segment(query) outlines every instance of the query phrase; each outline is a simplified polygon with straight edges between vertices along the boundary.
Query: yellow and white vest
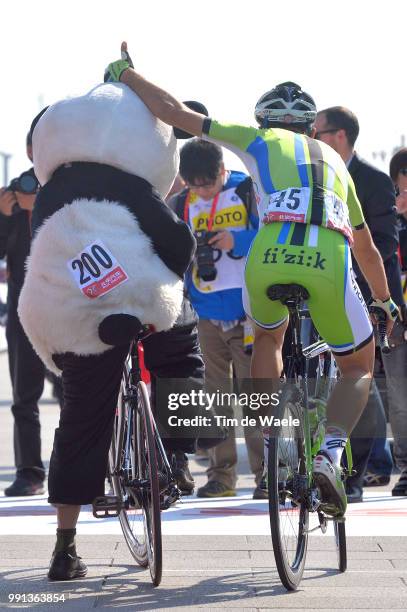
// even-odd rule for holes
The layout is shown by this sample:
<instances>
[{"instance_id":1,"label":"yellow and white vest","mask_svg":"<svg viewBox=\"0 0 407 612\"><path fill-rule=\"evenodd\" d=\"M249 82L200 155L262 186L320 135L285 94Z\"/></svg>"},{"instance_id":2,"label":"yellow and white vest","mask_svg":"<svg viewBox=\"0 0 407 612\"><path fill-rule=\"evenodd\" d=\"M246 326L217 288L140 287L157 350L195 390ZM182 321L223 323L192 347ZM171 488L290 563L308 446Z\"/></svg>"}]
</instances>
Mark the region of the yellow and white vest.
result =
<instances>
[{"instance_id":1,"label":"yellow and white vest","mask_svg":"<svg viewBox=\"0 0 407 612\"><path fill-rule=\"evenodd\" d=\"M233 256L231 252L215 249L214 257L217 274L215 281L204 281L197 276L197 268L194 263L192 274L192 278L195 288L201 292L206 293L242 287L244 278L245 256ZM246 230L248 226L248 216L246 208L240 197L235 193L235 187L221 191L213 218L212 231L220 231L224 230L236 232ZM207 231L212 208L213 200L205 201L191 190L189 197L189 205L185 215L194 233L201 230Z\"/></svg>"}]
</instances>

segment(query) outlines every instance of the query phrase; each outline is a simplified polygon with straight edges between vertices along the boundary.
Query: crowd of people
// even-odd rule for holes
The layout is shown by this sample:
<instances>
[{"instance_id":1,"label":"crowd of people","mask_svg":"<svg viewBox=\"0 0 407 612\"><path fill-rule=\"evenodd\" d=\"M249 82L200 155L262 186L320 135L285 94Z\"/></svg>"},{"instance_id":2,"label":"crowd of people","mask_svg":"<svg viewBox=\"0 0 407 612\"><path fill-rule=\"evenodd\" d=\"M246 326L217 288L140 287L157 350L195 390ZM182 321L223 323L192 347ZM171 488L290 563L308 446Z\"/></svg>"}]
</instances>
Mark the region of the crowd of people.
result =
<instances>
[{"instance_id":1,"label":"crowd of people","mask_svg":"<svg viewBox=\"0 0 407 612\"><path fill-rule=\"evenodd\" d=\"M313 100L294 83L284 83L263 96L256 107L259 128L230 129L182 105L172 104L174 116L169 113L156 90L150 90L133 70L127 59L109 65L111 81L123 81L141 97L153 114L194 136L181 148L179 174L166 200L168 207L190 228L197 241L197 251L184 276L185 296L181 316L172 329L152 336L144 344L146 364L152 373L152 393L159 377L193 379L195 385L208 391L232 390L248 377L277 379L282 373L282 349L287 320L286 312L263 304L257 255L264 256L263 264L277 263L277 246L273 255L267 245L288 245L299 253L315 239L320 251L314 267L324 271L325 232L331 243L338 241L337 252L343 254L343 236L352 241L352 229L342 220L332 233L334 218L328 210L319 220L316 208L308 212L305 197L313 184L329 184L330 177L323 176L320 161L334 149L352 178L344 192L350 209L355 245L348 278L360 309L354 321L344 318L342 337L331 333L320 303L310 300L309 307L318 330L330 343L344 378L362 369L369 379L369 357L373 349L372 332L364 304L375 300L396 321L389 339L392 352L375 356L385 372L388 416L374 379L369 391L363 390L353 404L359 405L361 417L355 428L355 413L347 423L331 422L317 462L321 483L327 486L326 465L339 470L341 452L350 433L355 472L346 482L345 501L339 490L335 503L343 513L347 503L363 501L363 486L388 483L394 462L401 474L391 494L407 496L407 317L402 275L407 269L407 149L398 150L391 159L389 176L362 159L354 148L360 130L356 115L340 105L316 112ZM32 347L18 318L17 307L31 242L31 214L37 203L39 189L29 194L14 189L0 189L0 258L6 258L8 271L7 326L8 357L13 394L15 481L3 492L8 496L34 495L44 492L45 469L42 461L38 403L44 387L45 367ZM195 492L204 498L236 496L238 461L234 428L225 433L221 427L212 438L171 436L164 441L183 495L193 494L195 485L188 463L188 454L196 452L207 457L207 483ZM63 463L58 464L58 450L70 445L61 430L55 443L51 477L50 502L66 506L59 509L59 527L50 578L57 579L69 570L69 577L84 575L85 570L74 548L75 526L80 506L64 495ZM293 179L288 197L281 180L260 162L264 146L278 167L279 161L271 137L259 143L256 136L282 128L281 150L295 150L296 169L310 155L310 171L299 170L300 186ZM268 498L265 474L263 431L259 428L243 430L253 479L253 499ZM225 167L220 144L227 144L245 156L249 150L259 166L250 175ZM269 203L269 193L278 193L273 205L304 210L304 220L288 216L279 218ZM109 435L94 441L100 461L97 483L102 482ZM95 362L66 354L60 368L93 368ZM112 359L124 359L127 347L118 346L110 352L111 361L99 359L99 373L110 371ZM72 411L69 397L67 406L57 378L53 378L63 417ZM83 412L96 422L101 414L82 397ZM391 425L394 440L392 456L387 441L387 419ZM70 560L56 569L56 558L70 550ZM216 406L217 413L228 417L234 412L231 406ZM27 155L32 160L33 125L27 137ZM266 206L255 177L257 171L268 197ZM339 163L336 176L344 181L345 171ZM349 341L349 329L354 331L356 318L359 328ZM318 226L319 237L306 229ZM98 495L97 485L86 497ZM73 477L64 474L70 488ZM82 492L88 487L83 474ZM273 240L270 227L278 233ZM338 329L342 313L337 312ZM261 222L267 215L272 223Z\"/></svg>"}]
</instances>

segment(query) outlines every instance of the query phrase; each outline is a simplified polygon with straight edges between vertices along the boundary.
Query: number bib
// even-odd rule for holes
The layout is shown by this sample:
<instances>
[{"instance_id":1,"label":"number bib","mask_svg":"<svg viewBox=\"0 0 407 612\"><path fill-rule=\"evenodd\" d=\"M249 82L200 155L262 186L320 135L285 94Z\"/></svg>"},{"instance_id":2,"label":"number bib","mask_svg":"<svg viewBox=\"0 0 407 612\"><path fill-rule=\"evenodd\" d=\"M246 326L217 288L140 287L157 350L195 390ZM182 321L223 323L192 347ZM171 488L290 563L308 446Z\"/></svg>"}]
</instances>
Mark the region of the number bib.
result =
<instances>
[{"instance_id":1,"label":"number bib","mask_svg":"<svg viewBox=\"0 0 407 612\"><path fill-rule=\"evenodd\" d=\"M307 212L310 200L310 187L303 187L301 188L288 188L282 191L276 192L270 195L268 204L265 210L264 216L262 220L264 224L275 222L282 222L287 221L305 223L307 218Z\"/></svg>"},{"instance_id":2,"label":"number bib","mask_svg":"<svg viewBox=\"0 0 407 612\"><path fill-rule=\"evenodd\" d=\"M75 258L66 263L80 291L88 298L93 299L100 297L111 291L128 280L128 276L121 265L117 261L113 254L108 250L101 240L97 240L83 249Z\"/></svg>"},{"instance_id":3,"label":"number bib","mask_svg":"<svg viewBox=\"0 0 407 612\"><path fill-rule=\"evenodd\" d=\"M351 244L353 243L352 229L350 224L347 205L334 193L330 192L325 193L324 201L327 221L326 225L329 229L333 229L342 233L347 237Z\"/></svg>"}]
</instances>

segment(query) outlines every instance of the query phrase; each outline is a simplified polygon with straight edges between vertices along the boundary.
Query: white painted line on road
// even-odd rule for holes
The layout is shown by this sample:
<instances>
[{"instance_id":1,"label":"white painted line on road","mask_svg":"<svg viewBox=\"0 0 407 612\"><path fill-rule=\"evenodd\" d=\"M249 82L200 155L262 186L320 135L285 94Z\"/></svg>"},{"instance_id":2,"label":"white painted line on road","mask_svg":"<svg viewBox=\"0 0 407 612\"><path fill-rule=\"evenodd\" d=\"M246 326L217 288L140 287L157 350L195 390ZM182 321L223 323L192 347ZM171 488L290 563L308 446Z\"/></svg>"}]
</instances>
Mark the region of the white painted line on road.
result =
<instances>
[{"instance_id":1,"label":"white painted line on road","mask_svg":"<svg viewBox=\"0 0 407 612\"><path fill-rule=\"evenodd\" d=\"M268 501L254 501L249 494L233 498L219 498L211 499L185 498L176 506L162 513L162 530L164 535L270 535ZM363 503L348 505L346 528L347 536L407 536L407 498L392 497L387 491L382 493L366 493ZM46 495L27 498L14 498L0 497L0 535L19 534L23 535L40 534L54 534L56 527L55 509L47 503ZM119 521L115 518L103 519L94 519L90 506L85 506L81 514L78 526L78 534L121 534ZM311 515L310 527L317 526L317 516ZM319 530L310 536L323 535ZM333 529L330 521L329 530Z\"/></svg>"}]
</instances>

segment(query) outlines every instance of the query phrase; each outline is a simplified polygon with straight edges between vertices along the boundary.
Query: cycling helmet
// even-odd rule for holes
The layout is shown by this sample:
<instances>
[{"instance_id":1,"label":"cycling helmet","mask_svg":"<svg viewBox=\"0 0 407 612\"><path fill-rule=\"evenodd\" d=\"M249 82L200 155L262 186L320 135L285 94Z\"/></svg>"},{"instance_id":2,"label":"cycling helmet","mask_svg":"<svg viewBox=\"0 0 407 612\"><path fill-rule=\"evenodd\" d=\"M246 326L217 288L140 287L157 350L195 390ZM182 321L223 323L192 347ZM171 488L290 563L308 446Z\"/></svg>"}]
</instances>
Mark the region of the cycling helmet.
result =
<instances>
[{"instance_id":1,"label":"cycling helmet","mask_svg":"<svg viewBox=\"0 0 407 612\"><path fill-rule=\"evenodd\" d=\"M261 127L267 127L273 124L299 124L312 125L315 119L317 113L315 103L311 96L304 92L299 85L293 82L285 82L278 85L274 88L263 95L258 101L255 108L255 118Z\"/></svg>"}]
</instances>

